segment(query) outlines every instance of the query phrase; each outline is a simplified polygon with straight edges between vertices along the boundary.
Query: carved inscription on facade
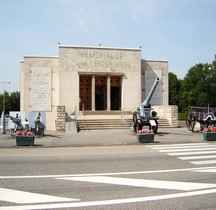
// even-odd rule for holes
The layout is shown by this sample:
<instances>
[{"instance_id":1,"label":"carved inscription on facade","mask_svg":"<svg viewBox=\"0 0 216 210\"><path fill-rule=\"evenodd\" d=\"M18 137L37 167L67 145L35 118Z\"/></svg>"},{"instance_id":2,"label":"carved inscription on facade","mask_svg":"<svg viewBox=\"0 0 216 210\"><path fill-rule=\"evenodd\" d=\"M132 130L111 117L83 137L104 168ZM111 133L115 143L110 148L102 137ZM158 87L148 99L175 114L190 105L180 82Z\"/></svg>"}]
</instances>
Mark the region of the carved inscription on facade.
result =
<instances>
[{"instance_id":1,"label":"carved inscription on facade","mask_svg":"<svg viewBox=\"0 0 216 210\"><path fill-rule=\"evenodd\" d=\"M119 71L132 68L131 67L131 64L129 60L128 62L128 58L125 57L123 52L114 52L94 51L88 51L83 50L77 52L77 57L78 57L76 66L78 67L78 70L91 71L98 71L96 70L103 71Z\"/></svg>"},{"instance_id":2,"label":"carved inscription on facade","mask_svg":"<svg viewBox=\"0 0 216 210\"><path fill-rule=\"evenodd\" d=\"M35 67L31 69L31 99L32 111L51 111L51 68L49 67Z\"/></svg>"}]
</instances>

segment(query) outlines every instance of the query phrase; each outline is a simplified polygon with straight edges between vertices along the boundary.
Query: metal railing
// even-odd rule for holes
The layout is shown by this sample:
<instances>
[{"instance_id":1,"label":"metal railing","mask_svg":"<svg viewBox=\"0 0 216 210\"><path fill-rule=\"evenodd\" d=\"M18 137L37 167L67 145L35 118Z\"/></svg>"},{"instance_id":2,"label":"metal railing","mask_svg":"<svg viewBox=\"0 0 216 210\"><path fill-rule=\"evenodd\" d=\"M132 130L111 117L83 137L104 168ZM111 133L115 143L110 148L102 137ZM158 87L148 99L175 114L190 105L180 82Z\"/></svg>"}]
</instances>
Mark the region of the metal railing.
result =
<instances>
[{"instance_id":1,"label":"metal railing","mask_svg":"<svg viewBox=\"0 0 216 210\"><path fill-rule=\"evenodd\" d=\"M131 126L131 120L128 118L127 113L124 109L121 109L121 119L125 120L126 124L126 126L127 128Z\"/></svg>"},{"instance_id":2,"label":"metal railing","mask_svg":"<svg viewBox=\"0 0 216 210\"><path fill-rule=\"evenodd\" d=\"M78 111L76 105L75 106L75 122L77 130L78 133L81 129L78 121ZM86 131L85 130L91 131L90 130L88 124L84 121L82 121L82 130ZM84 117L85 115L85 108L83 103L82 105L82 113Z\"/></svg>"},{"instance_id":3,"label":"metal railing","mask_svg":"<svg viewBox=\"0 0 216 210\"><path fill-rule=\"evenodd\" d=\"M77 131L78 133L80 130L78 122L78 116L77 118L78 114L77 111L77 107L75 104L75 111L74 115L75 113L74 117L75 116L74 120L75 124L75 128Z\"/></svg>"}]
</instances>

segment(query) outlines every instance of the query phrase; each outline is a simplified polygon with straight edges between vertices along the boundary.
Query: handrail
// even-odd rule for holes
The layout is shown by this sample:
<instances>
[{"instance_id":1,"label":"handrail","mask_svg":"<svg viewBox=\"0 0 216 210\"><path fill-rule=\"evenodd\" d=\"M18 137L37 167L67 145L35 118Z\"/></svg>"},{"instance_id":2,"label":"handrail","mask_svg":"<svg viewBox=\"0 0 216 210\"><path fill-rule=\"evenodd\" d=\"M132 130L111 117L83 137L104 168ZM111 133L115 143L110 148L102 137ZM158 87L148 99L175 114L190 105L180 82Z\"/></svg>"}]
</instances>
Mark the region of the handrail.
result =
<instances>
[{"instance_id":1,"label":"handrail","mask_svg":"<svg viewBox=\"0 0 216 210\"><path fill-rule=\"evenodd\" d=\"M82 104L82 112L85 117L85 108L83 102Z\"/></svg>"},{"instance_id":2,"label":"handrail","mask_svg":"<svg viewBox=\"0 0 216 210\"><path fill-rule=\"evenodd\" d=\"M80 131L78 122L78 118L77 115L78 117L77 111L77 107L75 104L75 120L74 118L75 123L75 127L78 133Z\"/></svg>"},{"instance_id":3,"label":"handrail","mask_svg":"<svg viewBox=\"0 0 216 210\"><path fill-rule=\"evenodd\" d=\"M125 109L121 109L121 119L124 119L126 123L126 125L127 129L130 124L130 121L127 115L126 111L123 110Z\"/></svg>"},{"instance_id":4,"label":"handrail","mask_svg":"<svg viewBox=\"0 0 216 210\"><path fill-rule=\"evenodd\" d=\"M81 129L85 131L86 130L90 131L89 127L87 123L84 122L86 121L82 121L83 127L82 125L83 129ZM76 113L75 111L76 115L75 113L76 117L75 115L76 120L76 124L78 127L78 132L81 130L78 122L78 116L77 112L78 114L77 109L76 107ZM83 102L82 104L82 113L84 117L85 115L85 110Z\"/></svg>"}]
</instances>

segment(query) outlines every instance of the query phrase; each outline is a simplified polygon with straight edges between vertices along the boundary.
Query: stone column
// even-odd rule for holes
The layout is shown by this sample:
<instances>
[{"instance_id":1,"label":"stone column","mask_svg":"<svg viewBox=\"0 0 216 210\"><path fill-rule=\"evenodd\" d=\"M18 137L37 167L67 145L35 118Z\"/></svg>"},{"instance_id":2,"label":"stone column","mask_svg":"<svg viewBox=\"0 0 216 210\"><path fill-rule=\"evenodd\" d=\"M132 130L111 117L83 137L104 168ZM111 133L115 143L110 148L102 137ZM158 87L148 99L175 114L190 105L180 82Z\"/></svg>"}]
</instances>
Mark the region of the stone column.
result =
<instances>
[{"instance_id":1,"label":"stone column","mask_svg":"<svg viewBox=\"0 0 216 210\"><path fill-rule=\"evenodd\" d=\"M66 113L65 110L65 106L57 106L57 114L56 127L56 131L60 131L65 132L65 117Z\"/></svg>"},{"instance_id":2,"label":"stone column","mask_svg":"<svg viewBox=\"0 0 216 210\"><path fill-rule=\"evenodd\" d=\"M95 111L95 75L92 76L91 91L91 99L92 107L92 111Z\"/></svg>"},{"instance_id":3,"label":"stone column","mask_svg":"<svg viewBox=\"0 0 216 210\"><path fill-rule=\"evenodd\" d=\"M111 93L110 94L111 88L111 81L110 76L107 76L107 111L110 111L110 107L111 103L110 99Z\"/></svg>"},{"instance_id":4,"label":"stone column","mask_svg":"<svg viewBox=\"0 0 216 210\"><path fill-rule=\"evenodd\" d=\"M120 104L121 108L120 106L121 110L124 110L124 104L123 106L124 102L123 104L124 100L123 95L124 97L123 88L123 84L124 86L123 81L123 76L120 77L121 91L121 106Z\"/></svg>"}]
</instances>

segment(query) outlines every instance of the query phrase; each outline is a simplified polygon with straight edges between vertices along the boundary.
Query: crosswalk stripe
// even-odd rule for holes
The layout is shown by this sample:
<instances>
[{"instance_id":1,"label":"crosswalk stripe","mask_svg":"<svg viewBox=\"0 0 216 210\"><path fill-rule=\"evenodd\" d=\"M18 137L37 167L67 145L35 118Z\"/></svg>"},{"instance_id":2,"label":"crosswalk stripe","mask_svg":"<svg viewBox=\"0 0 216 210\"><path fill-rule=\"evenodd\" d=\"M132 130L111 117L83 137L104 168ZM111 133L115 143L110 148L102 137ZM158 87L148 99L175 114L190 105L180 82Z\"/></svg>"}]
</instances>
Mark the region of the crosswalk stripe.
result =
<instances>
[{"instance_id":1,"label":"crosswalk stripe","mask_svg":"<svg viewBox=\"0 0 216 210\"><path fill-rule=\"evenodd\" d=\"M212 147L216 147L216 145L214 146L206 144L207 145L195 145L191 146L193 145L189 146L185 147L186 146L172 146L164 147L166 146L162 147L153 147L150 149L158 150L169 149L173 149L188 148L201 148Z\"/></svg>"},{"instance_id":2,"label":"crosswalk stripe","mask_svg":"<svg viewBox=\"0 0 216 210\"><path fill-rule=\"evenodd\" d=\"M196 151L194 152L182 152L168 153L167 154L171 156L177 156L190 155L194 155L201 154L199 155L204 154L216 154L216 151Z\"/></svg>"},{"instance_id":3,"label":"crosswalk stripe","mask_svg":"<svg viewBox=\"0 0 216 210\"><path fill-rule=\"evenodd\" d=\"M172 181L156 180L142 179L122 178L116 177L98 176L91 176L87 177L77 177L57 178L59 179L76 181L89 182L97 183L112 184L116 185L133 186L139 187L156 188L164 189L183 190L183 191L196 190L210 188L215 188L216 184L197 183L191 182L180 182Z\"/></svg>"},{"instance_id":4,"label":"crosswalk stripe","mask_svg":"<svg viewBox=\"0 0 216 210\"><path fill-rule=\"evenodd\" d=\"M199 172L207 172L210 173L208 172L212 173L216 173L216 168L211 168L213 169L210 168L208 169L198 169L194 171Z\"/></svg>"},{"instance_id":5,"label":"crosswalk stripe","mask_svg":"<svg viewBox=\"0 0 216 210\"><path fill-rule=\"evenodd\" d=\"M198 161L190 162L196 165L210 164L215 164L216 162L216 160L208 160L204 161Z\"/></svg>"},{"instance_id":6,"label":"crosswalk stripe","mask_svg":"<svg viewBox=\"0 0 216 210\"><path fill-rule=\"evenodd\" d=\"M163 152L174 152L189 151L204 151L209 150L207 151L212 150L210 151L215 150L216 150L216 147L210 147L210 146L206 148L188 148L184 149L186 148L176 149L169 149L161 150L161 149L158 151Z\"/></svg>"},{"instance_id":7,"label":"crosswalk stripe","mask_svg":"<svg viewBox=\"0 0 216 210\"><path fill-rule=\"evenodd\" d=\"M150 147L152 149L168 148L176 148L183 147L187 146L185 147L196 146L194 147L199 146L209 146L209 144L207 143L190 143L186 144L176 144L172 145L174 144L164 145L157 145L153 146L155 145L149 145L145 147Z\"/></svg>"},{"instance_id":8,"label":"crosswalk stripe","mask_svg":"<svg viewBox=\"0 0 216 210\"><path fill-rule=\"evenodd\" d=\"M195 165L216 164L216 159L215 161L216 155L216 146L208 143L195 143L191 144L179 144L172 146L173 145L168 145L148 146L152 148L150 149L155 149L159 151L160 152L165 153L168 155L173 156L177 156L178 159L185 160L191 160L190 164L191 163ZM193 160L197 160L198 161L193 161ZM202 160L205 159L207 160Z\"/></svg>"},{"instance_id":9,"label":"crosswalk stripe","mask_svg":"<svg viewBox=\"0 0 216 210\"><path fill-rule=\"evenodd\" d=\"M190 156L178 157L179 159L184 160L192 160L201 159L205 159L216 158L216 155L202 155L198 156Z\"/></svg>"},{"instance_id":10,"label":"crosswalk stripe","mask_svg":"<svg viewBox=\"0 0 216 210\"><path fill-rule=\"evenodd\" d=\"M16 190L8 189L4 188L0 188L0 200L15 203L25 204L28 203L39 203L58 202L64 202L79 201L79 199L70 198L66 198L62 197L48 195L35 193L28 192Z\"/></svg>"}]
</instances>

